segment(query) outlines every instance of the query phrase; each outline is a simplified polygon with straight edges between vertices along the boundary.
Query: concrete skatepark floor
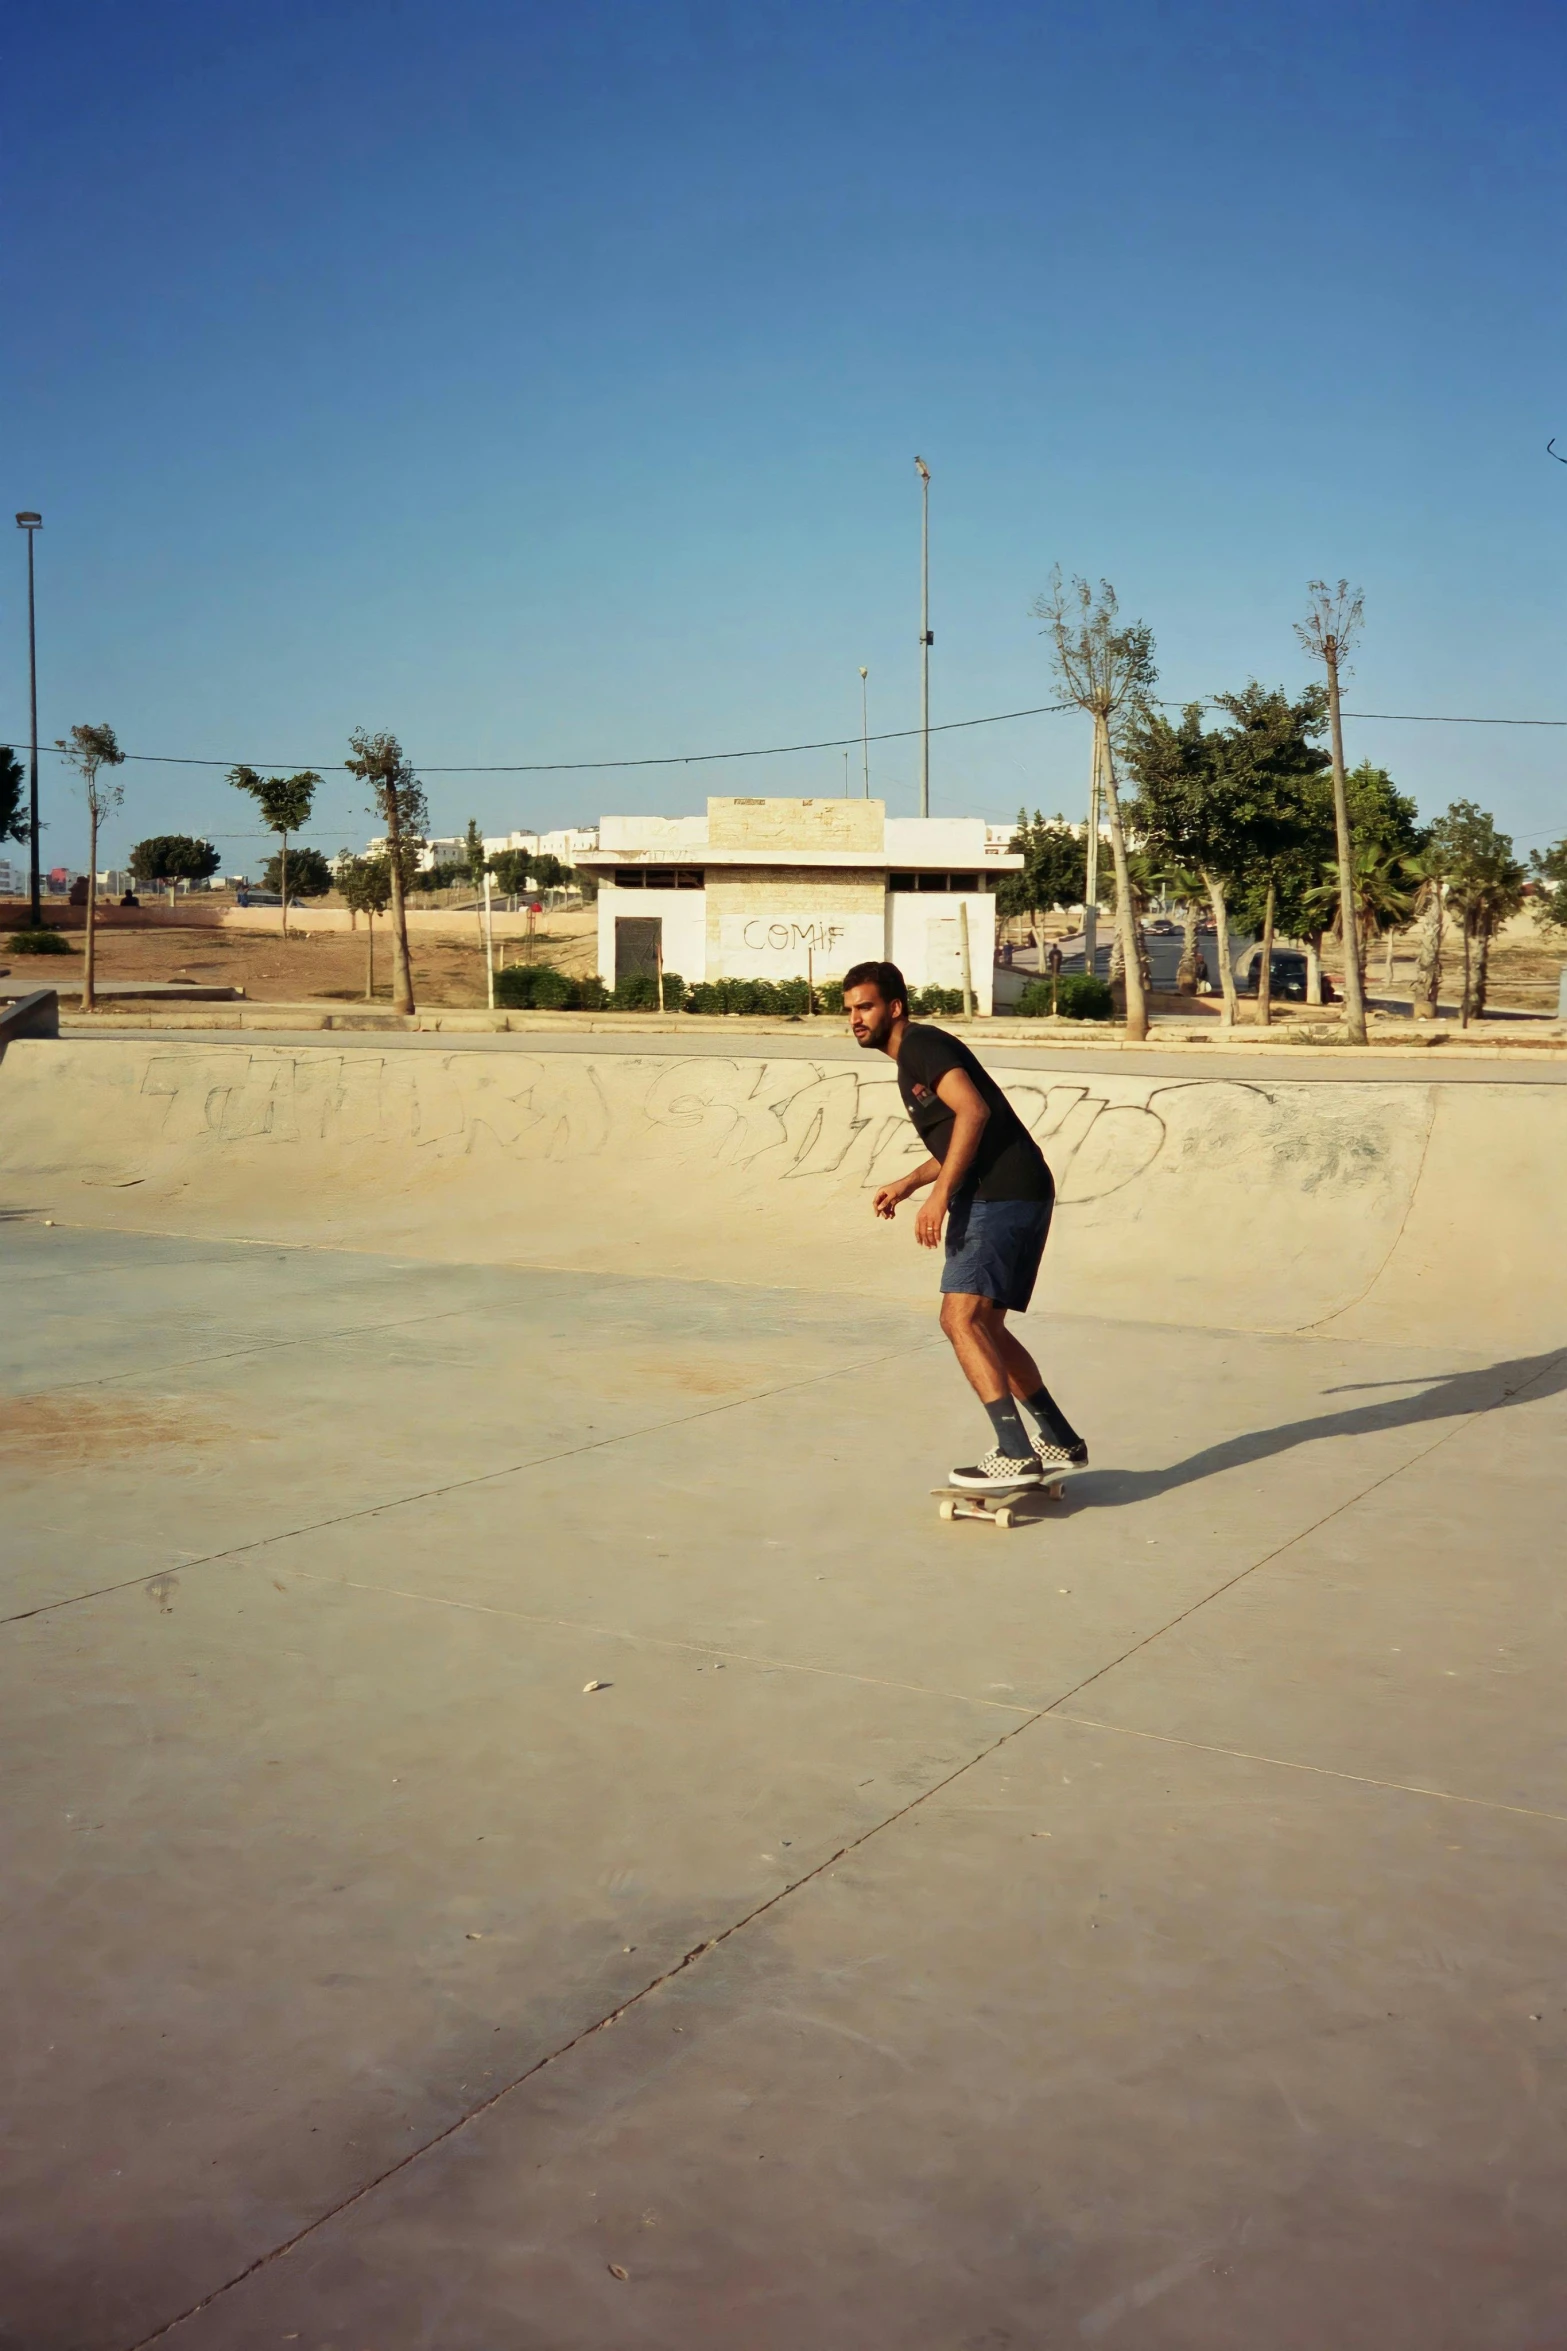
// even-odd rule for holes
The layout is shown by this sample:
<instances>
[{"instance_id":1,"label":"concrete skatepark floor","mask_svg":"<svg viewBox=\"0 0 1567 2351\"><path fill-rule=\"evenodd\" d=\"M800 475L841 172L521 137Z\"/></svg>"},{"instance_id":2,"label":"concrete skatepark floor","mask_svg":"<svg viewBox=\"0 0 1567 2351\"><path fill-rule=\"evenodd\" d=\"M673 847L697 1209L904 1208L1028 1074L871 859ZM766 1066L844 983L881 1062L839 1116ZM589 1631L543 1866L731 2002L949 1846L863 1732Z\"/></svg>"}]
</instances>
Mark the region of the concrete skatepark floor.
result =
<instances>
[{"instance_id":1,"label":"concrete skatepark floor","mask_svg":"<svg viewBox=\"0 0 1567 2351\"><path fill-rule=\"evenodd\" d=\"M1082 2342L1160 2351L1529 2351L1567 2339L1562 2237L1567 1765L1561 1737L1564 1356L1035 1314L1025 1330L1094 1447L1094 1469L1034 1528L942 1527L925 1491L982 1433L923 1303L588 1271L555 1271L42 1223L37 1194L11 1180L0 1458L5 1481L10 2082L0 2341L8 2351L252 2351L598 2351L616 2345L971 2351Z\"/></svg>"}]
</instances>

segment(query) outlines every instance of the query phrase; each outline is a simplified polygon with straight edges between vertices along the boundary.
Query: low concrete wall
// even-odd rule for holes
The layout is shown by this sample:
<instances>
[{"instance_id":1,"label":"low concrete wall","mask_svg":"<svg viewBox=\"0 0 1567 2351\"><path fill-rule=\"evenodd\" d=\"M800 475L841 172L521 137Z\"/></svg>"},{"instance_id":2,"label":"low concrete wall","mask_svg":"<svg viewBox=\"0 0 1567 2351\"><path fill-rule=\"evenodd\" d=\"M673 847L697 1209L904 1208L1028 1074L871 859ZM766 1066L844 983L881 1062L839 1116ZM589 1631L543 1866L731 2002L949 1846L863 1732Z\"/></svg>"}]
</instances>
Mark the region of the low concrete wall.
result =
<instances>
[{"instance_id":1,"label":"low concrete wall","mask_svg":"<svg viewBox=\"0 0 1567 2351\"><path fill-rule=\"evenodd\" d=\"M427 1257L829 1289L930 1300L936 1276L905 1211L891 1227L871 1217L873 1190L919 1155L890 1071L767 1056L759 1039L724 1058L651 1056L603 1043L578 1052L385 1051L369 1040L311 1045L164 1043L142 1038L18 1042L0 1074L0 1174L10 1198L77 1222L392 1251ZM1174 1323L1334 1333L1521 1352L1567 1342L1567 1259L1560 1246L1560 1170L1567 1156L1567 1086L1425 1080L1242 1081L1213 1073L1171 1079L1007 1064L989 1059L1053 1165L1061 1202L1037 1308Z\"/></svg>"}]
</instances>

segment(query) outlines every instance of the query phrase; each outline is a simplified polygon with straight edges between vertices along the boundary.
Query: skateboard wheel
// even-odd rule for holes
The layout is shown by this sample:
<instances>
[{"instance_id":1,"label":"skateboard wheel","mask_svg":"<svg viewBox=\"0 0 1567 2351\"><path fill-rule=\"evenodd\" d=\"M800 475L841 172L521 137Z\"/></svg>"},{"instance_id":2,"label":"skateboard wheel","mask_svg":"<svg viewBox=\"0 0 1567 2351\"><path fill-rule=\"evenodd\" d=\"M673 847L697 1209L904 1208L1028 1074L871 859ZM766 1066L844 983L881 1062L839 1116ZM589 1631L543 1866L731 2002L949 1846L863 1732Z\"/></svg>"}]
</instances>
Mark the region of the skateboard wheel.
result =
<instances>
[{"instance_id":1,"label":"skateboard wheel","mask_svg":"<svg viewBox=\"0 0 1567 2351\"><path fill-rule=\"evenodd\" d=\"M997 1509L994 1515L995 1524L1002 1530L1007 1530L1011 1528L1013 1521L1011 1509L1005 1505Z\"/></svg>"},{"instance_id":2,"label":"skateboard wheel","mask_svg":"<svg viewBox=\"0 0 1567 2351\"><path fill-rule=\"evenodd\" d=\"M950 1498L944 1498L939 1503L938 1509L940 1520L949 1522L954 1518L955 1510L955 1501Z\"/></svg>"}]
</instances>

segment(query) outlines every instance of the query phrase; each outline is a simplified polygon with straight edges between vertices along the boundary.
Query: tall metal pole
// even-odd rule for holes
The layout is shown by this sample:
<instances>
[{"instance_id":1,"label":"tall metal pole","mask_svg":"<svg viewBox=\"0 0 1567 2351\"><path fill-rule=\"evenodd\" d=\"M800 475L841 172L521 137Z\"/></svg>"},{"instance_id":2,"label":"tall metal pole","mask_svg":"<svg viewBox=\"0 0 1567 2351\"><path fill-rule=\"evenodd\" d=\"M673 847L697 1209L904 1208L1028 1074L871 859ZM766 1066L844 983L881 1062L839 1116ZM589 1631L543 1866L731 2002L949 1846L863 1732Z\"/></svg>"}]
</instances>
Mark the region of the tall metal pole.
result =
<instances>
[{"instance_id":1,"label":"tall metal pole","mask_svg":"<svg viewBox=\"0 0 1567 2351\"><path fill-rule=\"evenodd\" d=\"M26 532L28 555L28 617L30 712L29 828L30 844L30 925L35 928L41 925L41 895L39 849L38 738L34 572L34 533L41 524L41 516L31 512L17 514L17 526Z\"/></svg>"},{"instance_id":2,"label":"tall metal pole","mask_svg":"<svg viewBox=\"0 0 1567 2351\"><path fill-rule=\"evenodd\" d=\"M921 729L919 814L923 819L929 816L929 654L933 638L929 625L929 497L930 473L922 458L916 456L915 461L922 488L921 667Z\"/></svg>"},{"instance_id":3,"label":"tall metal pole","mask_svg":"<svg viewBox=\"0 0 1567 2351\"><path fill-rule=\"evenodd\" d=\"M868 746L868 668L862 665L859 671L862 682L862 762L863 798L869 799Z\"/></svg>"}]
</instances>

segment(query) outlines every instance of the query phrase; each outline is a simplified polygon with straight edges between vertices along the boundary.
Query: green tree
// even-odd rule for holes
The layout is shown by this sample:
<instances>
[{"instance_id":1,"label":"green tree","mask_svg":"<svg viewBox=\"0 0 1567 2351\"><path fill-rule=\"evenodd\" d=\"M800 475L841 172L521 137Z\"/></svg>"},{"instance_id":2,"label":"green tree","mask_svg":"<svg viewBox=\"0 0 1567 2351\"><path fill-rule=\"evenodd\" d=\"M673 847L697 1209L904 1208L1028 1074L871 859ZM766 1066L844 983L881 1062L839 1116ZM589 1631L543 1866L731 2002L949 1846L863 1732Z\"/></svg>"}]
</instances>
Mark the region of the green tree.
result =
<instances>
[{"instance_id":1,"label":"green tree","mask_svg":"<svg viewBox=\"0 0 1567 2351\"><path fill-rule=\"evenodd\" d=\"M1319 579L1307 583L1311 602L1306 619L1295 627L1304 650L1324 664L1329 716L1336 856L1340 888L1339 905L1341 934L1346 942L1345 967L1346 1027L1349 1043L1364 1046L1367 1041L1366 1011L1359 957L1347 950L1355 928L1354 839L1347 793L1342 734L1341 681L1363 620L1363 596L1342 577L1332 591Z\"/></svg>"},{"instance_id":2,"label":"green tree","mask_svg":"<svg viewBox=\"0 0 1567 2351\"><path fill-rule=\"evenodd\" d=\"M1123 749L1137 792L1126 813L1138 832L1155 872L1172 870L1200 877L1213 914L1225 1023L1235 1024L1237 1004L1230 949L1229 912L1231 894L1244 872L1251 838L1245 805L1237 806L1221 730L1204 728L1202 703L1185 705L1178 726L1147 702L1123 727Z\"/></svg>"},{"instance_id":3,"label":"green tree","mask_svg":"<svg viewBox=\"0 0 1567 2351\"><path fill-rule=\"evenodd\" d=\"M1567 928L1567 838L1542 851L1531 851L1530 864L1540 888L1535 907L1536 919L1546 927Z\"/></svg>"},{"instance_id":4,"label":"green tree","mask_svg":"<svg viewBox=\"0 0 1567 2351\"><path fill-rule=\"evenodd\" d=\"M286 861L281 852L266 861L262 877L264 889L282 893L285 883L290 897L299 901L325 896L334 886L334 869L323 853L311 847L297 847Z\"/></svg>"},{"instance_id":5,"label":"green tree","mask_svg":"<svg viewBox=\"0 0 1567 2351\"><path fill-rule=\"evenodd\" d=\"M1068 588L1057 566L1045 593L1035 600L1034 615L1044 621L1057 679L1066 698L1092 717L1094 756L1087 852L1090 878L1097 862L1098 791L1102 787L1111 840L1126 989L1126 1037L1135 1043L1146 1039L1148 1028L1147 992L1143 984L1127 865L1127 849L1115 769L1115 737L1125 715L1145 703L1157 678L1152 633L1143 623L1120 624L1116 594L1107 581L1100 581L1097 599L1088 581L1075 577ZM1085 908L1085 966L1091 969L1094 940L1091 878Z\"/></svg>"},{"instance_id":6,"label":"green tree","mask_svg":"<svg viewBox=\"0 0 1567 2351\"><path fill-rule=\"evenodd\" d=\"M360 728L351 736L347 768L367 785L371 794L370 808L384 826L391 888L390 903L393 951L393 1005L400 1014L411 1015L415 1009L407 937L405 898L406 856L418 845L429 828L427 798L395 735L386 732L372 734Z\"/></svg>"},{"instance_id":7,"label":"green tree","mask_svg":"<svg viewBox=\"0 0 1567 2351\"><path fill-rule=\"evenodd\" d=\"M336 863L335 878L340 893L353 914L365 915L367 956L365 995L367 1000L374 996L374 919L386 912L391 900L391 871L389 858L383 854L355 857L344 849Z\"/></svg>"},{"instance_id":8,"label":"green tree","mask_svg":"<svg viewBox=\"0 0 1567 2351\"><path fill-rule=\"evenodd\" d=\"M1037 810L1031 821L1021 808L1010 849L1025 859L1022 872L1004 874L997 883L997 911L1004 916L1028 916L1038 937L1044 912L1084 904L1086 892L1086 840L1080 839L1061 815L1046 821Z\"/></svg>"},{"instance_id":9,"label":"green tree","mask_svg":"<svg viewBox=\"0 0 1567 2351\"><path fill-rule=\"evenodd\" d=\"M73 725L68 738L57 740L57 748L81 776L89 817L89 857L85 905L81 1008L86 1013L95 1009L95 947L98 843L101 821L123 804L123 786L101 772L125 763L114 730L109 724Z\"/></svg>"},{"instance_id":10,"label":"green tree","mask_svg":"<svg viewBox=\"0 0 1567 2351\"><path fill-rule=\"evenodd\" d=\"M26 792L25 771L12 746L4 745L0 747L0 841L11 840L24 843L30 839L30 828L25 810Z\"/></svg>"},{"instance_id":11,"label":"green tree","mask_svg":"<svg viewBox=\"0 0 1567 2351\"><path fill-rule=\"evenodd\" d=\"M541 890L564 888L571 878L570 869L554 854L546 852L537 852L531 860L531 874L535 886Z\"/></svg>"},{"instance_id":12,"label":"green tree","mask_svg":"<svg viewBox=\"0 0 1567 2351\"><path fill-rule=\"evenodd\" d=\"M309 820L322 778L313 771L303 771L291 777L263 777L253 768L242 763L231 770L228 779L232 786L250 795L256 802L265 827L279 836L278 869L282 935L287 936L289 889L288 866L288 835L300 832Z\"/></svg>"},{"instance_id":13,"label":"green tree","mask_svg":"<svg viewBox=\"0 0 1567 2351\"><path fill-rule=\"evenodd\" d=\"M1325 845L1320 815L1322 775L1330 762L1317 741L1327 718L1323 690L1312 687L1295 700L1282 688L1267 689L1254 680L1238 693L1217 696L1216 703L1233 721L1218 736L1221 785L1228 802L1236 868L1233 877L1235 910L1261 939L1258 979L1258 1023L1271 1026L1271 977L1274 937L1280 922L1292 936L1303 878L1318 865Z\"/></svg>"},{"instance_id":14,"label":"green tree","mask_svg":"<svg viewBox=\"0 0 1567 2351\"><path fill-rule=\"evenodd\" d=\"M1469 800L1453 802L1432 829L1434 841L1440 843L1452 860L1447 896L1459 912L1462 928L1464 982L1460 1013L1461 1027L1484 1015L1487 1000L1490 944L1498 928L1523 905L1527 871L1514 857L1512 839L1498 830L1493 817Z\"/></svg>"},{"instance_id":15,"label":"green tree","mask_svg":"<svg viewBox=\"0 0 1567 2351\"><path fill-rule=\"evenodd\" d=\"M130 854L130 869L134 877L144 885L172 890L181 882L193 885L208 879L217 872L221 862L220 854L210 842L191 836L152 836L134 845Z\"/></svg>"},{"instance_id":16,"label":"green tree","mask_svg":"<svg viewBox=\"0 0 1567 2351\"><path fill-rule=\"evenodd\" d=\"M517 849L508 849L496 853L491 862L491 869L497 885L504 896L521 896L527 891L530 867L529 852Z\"/></svg>"}]
</instances>

